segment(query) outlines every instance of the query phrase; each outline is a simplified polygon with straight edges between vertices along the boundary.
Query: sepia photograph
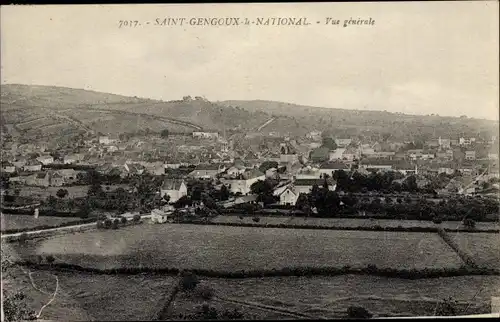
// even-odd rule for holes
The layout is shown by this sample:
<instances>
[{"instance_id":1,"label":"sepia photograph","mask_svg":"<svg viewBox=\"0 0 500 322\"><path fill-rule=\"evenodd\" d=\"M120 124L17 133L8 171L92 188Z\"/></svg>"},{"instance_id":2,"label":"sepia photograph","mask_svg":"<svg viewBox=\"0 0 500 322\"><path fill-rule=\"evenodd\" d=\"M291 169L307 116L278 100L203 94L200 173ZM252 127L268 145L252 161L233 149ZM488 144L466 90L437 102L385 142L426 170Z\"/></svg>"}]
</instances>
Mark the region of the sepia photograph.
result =
<instances>
[{"instance_id":1,"label":"sepia photograph","mask_svg":"<svg viewBox=\"0 0 500 322\"><path fill-rule=\"evenodd\" d=\"M500 318L499 27L499 1L361 2L56 5L1 5L0 10L0 117L1 321L157 321L365 319L463 317Z\"/></svg>"}]
</instances>

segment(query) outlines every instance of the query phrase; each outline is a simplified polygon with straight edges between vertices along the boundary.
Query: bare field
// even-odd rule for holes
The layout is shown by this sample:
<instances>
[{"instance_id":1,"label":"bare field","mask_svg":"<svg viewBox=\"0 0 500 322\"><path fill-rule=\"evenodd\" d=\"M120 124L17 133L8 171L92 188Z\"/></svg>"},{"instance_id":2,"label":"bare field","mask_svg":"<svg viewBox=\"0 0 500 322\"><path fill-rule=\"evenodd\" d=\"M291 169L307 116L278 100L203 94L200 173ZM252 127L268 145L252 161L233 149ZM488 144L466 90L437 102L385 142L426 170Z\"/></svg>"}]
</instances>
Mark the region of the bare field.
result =
<instances>
[{"instance_id":1,"label":"bare field","mask_svg":"<svg viewBox=\"0 0 500 322\"><path fill-rule=\"evenodd\" d=\"M157 267L196 268L218 270L242 270L265 269L304 266L324 267L329 266L342 266L363 267L372 264L382 267L416 269L437 267L444 268L461 266L463 263L453 250L446 245L437 234L429 233L378 232L370 231L339 231L282 229L171 224L160 225L146 224L145 225L125 227L114 231L92 231L51 238L24 248L20 246L19 252L27 255L42 254L54 254L57 259L75 264L103 268L148 266Z\"/></svg>"},{"instance_id":2,"label":"bare field","mask_svg":"<svg viewBox=\"0 0 500 322\"><path fill-rule=\"evenodd\" d=\"M457 233L451 236L461 249L469 254L475 261L478 265L491 268L500 268L500 234L463 233Z\"/></svg>"}]
</instances>

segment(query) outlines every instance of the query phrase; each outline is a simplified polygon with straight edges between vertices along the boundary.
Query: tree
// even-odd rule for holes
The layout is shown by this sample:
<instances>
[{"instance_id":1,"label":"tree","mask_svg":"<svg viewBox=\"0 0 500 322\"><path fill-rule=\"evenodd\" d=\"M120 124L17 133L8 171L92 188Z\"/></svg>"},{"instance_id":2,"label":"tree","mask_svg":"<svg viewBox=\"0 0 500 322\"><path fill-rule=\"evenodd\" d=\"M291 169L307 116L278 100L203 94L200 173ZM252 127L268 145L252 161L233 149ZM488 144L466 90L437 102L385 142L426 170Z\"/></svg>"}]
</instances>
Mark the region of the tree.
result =
<instances>
[{"instance_id":1,"label":"tree","mask_svg":"<svg viewBox=\"0 0 500 322\"><path fill-rule=\"evenodd\" d=\"M165 129L161 131L160 136L163 138L167 138L169 136L169 132L168 129Z\"/></svg>"},{"instance_id":2,"label":"tree","mask_svg":"<svg viewBox=\"0 0 500 322\"><path fill-rule=\"evenodd\" d=\"M465 218L463 221L463 225L468 228L475 228L475 224L476 224L474 220L470 218Z\"/></svg>"},{"instance_id":3,"label":"tree","mask_svg":"<svg viewBox=\"0 0 500 322\"><path fill-rule=\"evenodd\" d=\"M101 185L97 183L93 183L89 188L87 194L87 196L95 197L100 198L104 195L104 192Z\"/></svg>"},{"instance_id":4,"label":"tree","mask_svg":"<svg viewBox=\"0 0 500 322\"><path fill-rule=\"evenodd\" d=\"M55 257L52 255L47 255L46 258L47 263L51 264L52 263L55 261Z\"/></svg>"},{"instance_id":5,"label":"tree","mask_svg":"<svg viewBox=\"0 0 500 322\"><path fill-rule=\"evenodd\" d=\"M264 173L268 170L272 168L278 169L278 162L274 161L265 161L260 165L259 170L263 173Z\"/></svg>"},{"instance_id":6,"label":"tree","mask_svg":"<svg viewBox=\"0 0 500 322\"><path fill-rule=\"evenodd\" d=\"M325 147L329 149L330 150L335 150L337 149L337 145L334 139L330 137L323 137L322 142L322 147Z\"/></svg>"},{"instance_id":7,"label":"tree","mask_svg":"<svg viewBox=\"0 0 500 322\"><path fill-rule=\"evenodd\" d=\"M122 216L120 217L120 221L122 224L126 224L127 223L127 219L124 217Z\"/></svg>"},{"instance_id":8,"label":"tree","mask_svg":"<svg viewBox=\"0 0 500 322\"><path fill-rule=\"evenodd\" d=\"M67 196L68 195L68 191L65 189L59 189L56 193L57 197L59 197L61 199Z\"/></svg>"},{"instance_id":9,"label":"tree","mask_svg":"<svg viewBox=\"0 0 500 322\"><path fill-rule=\"evenodd\" d=\"M223 184L220 190L219 197L219 199L222 201L228 200L230 195L230 192L228 188L224 185Z\"/></svg>"},{"instance_id":10,"label":"tree","mask_svg":"<svg viewBox=\"0 0 500 322\"><path fill-rule=\"evenodd\" d=\"M111 228L112 224L112 222L109 218L105 220L104 223L104 227L107 229Z\"/></svg>"},{"instance_id":11,"label":"tree","mask_svg":"<svg viewBox=\"0 0 500 322\"><path fill-rule=\"evenodd\" d=\"M120 220L118 219L114 219L112 223L112 229L118 229L119 227Z\"/></svg>"},{"instance_id":12,"label":"tree","mask_svg":"<svg viewBox=\"0 0 500 322\"><path fill-rule=\"evenodd\" d=\"M136 213L133 217L133 221L137 223L138 222L141 220L141 216L137 214Z\"/></svg>"},{"instance_id":13,"label":"tree","mask_svg":"<svg viewBox=\"0 0 500 322\"><path fill-rule=\"evenodd\" d=\"M356 306L350 306L347 311L348 318L363 319L368 319L372 317L372 315L369 311L362 307Z\"/></svg>"}]
</instances>

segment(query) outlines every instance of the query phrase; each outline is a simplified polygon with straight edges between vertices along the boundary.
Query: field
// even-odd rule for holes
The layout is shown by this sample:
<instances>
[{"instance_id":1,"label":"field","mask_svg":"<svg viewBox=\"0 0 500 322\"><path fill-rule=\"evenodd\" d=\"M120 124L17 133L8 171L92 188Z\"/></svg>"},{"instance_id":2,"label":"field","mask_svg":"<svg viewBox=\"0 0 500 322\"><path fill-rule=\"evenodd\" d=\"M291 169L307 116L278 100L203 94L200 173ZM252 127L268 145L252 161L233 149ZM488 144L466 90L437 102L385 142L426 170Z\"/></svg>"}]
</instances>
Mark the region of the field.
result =
<instances>
[{"instance_id":1,"label":"field","mask_svg":"<svg viewBox=\"0 0 500 322\"><path fill-rule=\"evenodd\" d=\"M74 221L81 220L80 218L63 217L41 216L36 219L30 215L17 215L1 214L1 232L12 229L33 228L38 226L47 225L57 225L63 223Z\"/></svg>"},{"instance_id":2,"label":"field","mask_svg":"<svg viewBox=\"0 0 500 322\"><path fill-rule=\"evenodd\" d=\"M464 264L453 250L446 245L437 234L429 233L305 230L214 226L175 224L159 225L148 224L127 227L114 231L94 231L56 237L26 246L18 246L20 254L27 256L38 254L53 254L59 260L85 266L104 268L148 266L155 267L195 268L219 270L243 270L309 266L321 267L328 266L339 266L364 267L371 263L380 267L405 268L457 267Z\"/></svg>"},{"instance_id":3,"label":"field","mask_svg":"<svg viewBox=\"0 0 500 322\"><path fill-rule=\"evenodd\" d=\"M51 195L56 196L57 191L60 189L66 189L68 192L68 196L64 198L73 198L86 197L90 185L80 185L78 186L49 187L45 188L44 187L20 186L20 196L27 196L41 198L46 198ZM104 191L108 191L108 186L111 192L112 191L121 187L125 189L129 189L129 186L125 184L119 185L111 185L113 186L102 185Z\"/></svg>"},{"instance_id":4,"label":"field","mask_svg":"<svg viewBox=\"0 0 500 322\"><path fill-rule=\"evenodd\" d=\"M500 295L500 277L494 276L472 276L416 280L408 280L371 276L363 276L346 275L331 277L302 277L268 278L236 280L211 279L207 281L217 292L221 296L292 309L303 313L316 314L330 318L336 318L343 317L348 307L352 305L362 306L366 308L377 316L413 316L432 315L436 306L436 302L452 296L456 301L473 303L467 312L471 314L477 313L490 313L489 303L491 296Z\"/></svg>"},{"instance_id":5,"label":"field","mask_svg":"<svg viewBox=\"0 0 500 322\"><path fill-rule=\"evenodd\" d=\"M493 268L500 268L500 234L464 233L453 234L452 236L461 249L466 252L469 253L478 265Z\"/></svg>"},{"instance_id":6,"label":"field","mask_svg":"<svg viewBox=\"0 0 500 322\"><path fill-rule=\"evenodd\" d=\"M500 288L500 278L489 276L458 277L420 280L416 281L368 276L346 276L308 278L302 277L246 279L202 279L201 284L207 285L213 288L216 296L284 308L315 316L334 318L343 318L348 307L354 305L365 307L376 316L409 316L432 315L438 301L451 296L462 304L462 309L468 306L465 302L471 301L471 306L467 309L468 314L490 313L489 301L491 296L497 295ZM43 312L40 318L50 320L88 320L92 321L127 320L149 320L159 306L162 294L171 291L175 279L167 276L151 275L121 276L95 275L65 272L56 272L59 282L59 289L55 299ZM38 312L42 305L46 303L55 289L55 277L49 272L32 270L32 276L36 286L47 294L34 289L27 275L19 269L15 269L5 284L5 291L22 290L28 297L30 307ZM172 305L171 318L175 319L180 314L191 312L204 302L180 293ZM224 308L237 308L245 314L244 318L269 319L291 318L274 313L232 305L224 305ZM210 305L218 306L213 301L209 301Z\"/></svg>"},{"instance_id":7,"label":"field","mask_svg":"<svg viewBox=\"0 0 500 322\"><path fill-rule=\"evenodd\" d=\"M439 227L451 229L463 228L462 222L453 221L447 221L437 225L430 221L408 220L376 219L350 218L315 218L297 217L275 216L256 216L260 218L258 224L275 224L300 225L306 225L330 227L372 227L378 225L382 227L396 227L400 226L405 228L418 227L426 228L431 227ZM253 216L243 216L243 220L236 215L218 216L211 221L218 223L257 223L252 220ZM498 222L476 222L476 229L480 230L493 229L500 229Z\"/></svg>"}]
</instances>

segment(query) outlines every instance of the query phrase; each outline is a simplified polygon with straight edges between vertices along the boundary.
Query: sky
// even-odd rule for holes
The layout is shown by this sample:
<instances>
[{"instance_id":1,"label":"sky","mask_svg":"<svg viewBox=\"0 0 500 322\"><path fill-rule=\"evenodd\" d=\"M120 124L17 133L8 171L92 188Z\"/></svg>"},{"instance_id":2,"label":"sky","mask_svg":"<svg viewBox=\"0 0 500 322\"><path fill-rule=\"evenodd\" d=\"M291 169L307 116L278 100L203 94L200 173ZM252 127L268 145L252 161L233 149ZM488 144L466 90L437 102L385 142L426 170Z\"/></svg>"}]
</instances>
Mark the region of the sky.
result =
<instances>
[{"instance_id":1,"label":"sky","mask_svg":"<svg viewBox=\"0 0 500 322\"><path fill-rule=\"evenodd\" d=\"M1 62L1 83L66 86L125 95L167 100L179 99L186 95L203 96L210 100L272 100L315 106L367 110L383 110L413 114L465 115L472 117L499 120L499 10L497 1L459 2L324 3L143 5L2 6L0 10ZM261 25L217 26L154 26L155 19L174 18L218 18L235 17L255 22L257 18L287 17L308 18L309 26L265 26ZM373 19L374 25L343 25L345 19ZM119 28L119 20L138 21L142 26ZM340 21L340 25L325 25L326 18Z\"/></svg>"}]
</instances>

